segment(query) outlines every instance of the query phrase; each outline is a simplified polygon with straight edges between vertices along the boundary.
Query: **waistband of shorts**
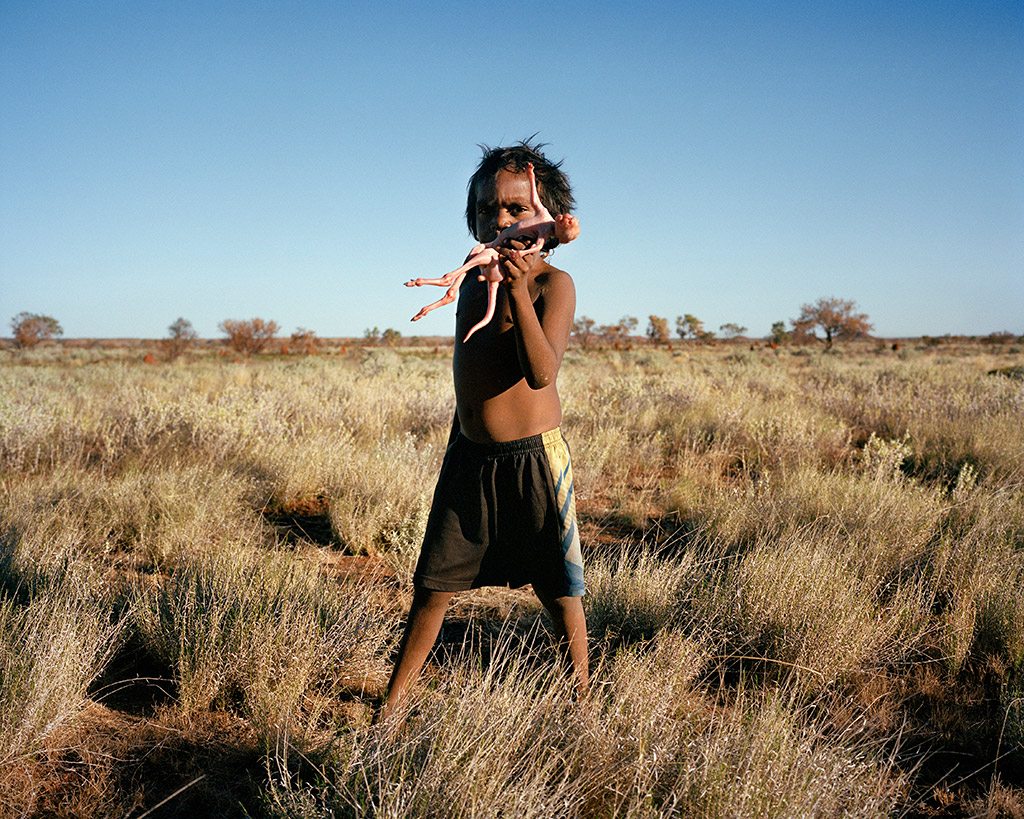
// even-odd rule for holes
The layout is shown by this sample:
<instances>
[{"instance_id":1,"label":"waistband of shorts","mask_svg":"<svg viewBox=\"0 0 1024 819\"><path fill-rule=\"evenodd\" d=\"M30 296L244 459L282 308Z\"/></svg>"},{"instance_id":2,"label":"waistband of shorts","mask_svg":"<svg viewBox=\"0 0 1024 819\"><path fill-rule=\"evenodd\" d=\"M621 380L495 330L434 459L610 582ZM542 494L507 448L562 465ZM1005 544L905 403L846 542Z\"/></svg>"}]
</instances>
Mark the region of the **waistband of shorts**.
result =
<instances>
[{"instance_id":1,"label":"waistband of shorts","mask_svg":"<svg viewBox=\"0 0 1024 819\"><path fill-rule=\"evenodd\" d=\"M460 432L458 440L460 445L484 457L498 457L508 455L525 454L533 452L544 451L547 446L564 440L560 428L557 427L551 430L538 434L511 441L483 443L473 441Z\"/></svg>"}]
</instances>

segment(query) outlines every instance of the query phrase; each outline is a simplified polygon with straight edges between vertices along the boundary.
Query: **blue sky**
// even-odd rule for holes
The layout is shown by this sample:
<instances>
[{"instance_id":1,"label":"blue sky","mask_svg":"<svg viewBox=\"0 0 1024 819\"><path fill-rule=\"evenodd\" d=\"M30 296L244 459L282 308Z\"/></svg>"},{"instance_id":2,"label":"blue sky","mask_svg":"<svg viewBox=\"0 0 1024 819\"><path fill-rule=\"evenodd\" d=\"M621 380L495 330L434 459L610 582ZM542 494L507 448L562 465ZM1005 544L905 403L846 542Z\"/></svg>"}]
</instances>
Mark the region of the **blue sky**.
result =
<instances>
[{"instance_id":1,"label":"blue sky","mask_svg":"<svg viewBox=\"0 0 1024 819\"><path fill-rule=\"evenodd\" d=\"M884 336L1024 331L1024 2L565 2L546 4L542 22L506 3L185 2L0 0L0 322L23 310L56 316L68 337L161 337L180 315L210 338L223 318L274 318L287 335L301 325L323 336L358 335L373 325L412 335L451 335L455 310L444 307L415 325L408 319L440 291L401 287L408 277L441 275L459 264L473 243L462 220L466 182L480 156L477 143L506 144L537 133L574 182L583 235L551 258L577 281L577 313L607 324L625 316L697 314L711 330L733 321L758 336L820 296L852 297Z\"/></svg>"}]
</instances>

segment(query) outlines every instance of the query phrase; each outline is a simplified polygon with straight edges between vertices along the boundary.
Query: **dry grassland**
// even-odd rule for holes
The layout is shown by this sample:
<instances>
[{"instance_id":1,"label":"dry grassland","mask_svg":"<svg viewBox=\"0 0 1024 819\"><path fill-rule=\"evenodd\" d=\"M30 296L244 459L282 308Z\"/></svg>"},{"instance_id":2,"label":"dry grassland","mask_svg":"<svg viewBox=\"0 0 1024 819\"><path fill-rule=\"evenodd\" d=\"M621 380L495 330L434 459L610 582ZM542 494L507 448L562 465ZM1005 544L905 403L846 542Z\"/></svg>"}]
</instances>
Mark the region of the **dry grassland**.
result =
<instances>
[{"instance_id":1,"label":"dry grassland","mask_svg":"<svg viewBox=\"0 0 1024 819\"><path fill-rule=\"evenodd\" d=\"M588 701L574 701L539 607L527 590L487 589L458 597L401 732L392 735L370 725L409 600L409 580L453 409L448 357L430 351L369 349L338 355L232 361L210 355L145 365L130 350L0 353L0 816L142 816L162 802L158 816L741 817L1024 816L1024 356L1018 347L879 348L850 346L836 350L718 348L569 353L560 378L584 535L594 688Z\"/></svg>"}]
</instances>

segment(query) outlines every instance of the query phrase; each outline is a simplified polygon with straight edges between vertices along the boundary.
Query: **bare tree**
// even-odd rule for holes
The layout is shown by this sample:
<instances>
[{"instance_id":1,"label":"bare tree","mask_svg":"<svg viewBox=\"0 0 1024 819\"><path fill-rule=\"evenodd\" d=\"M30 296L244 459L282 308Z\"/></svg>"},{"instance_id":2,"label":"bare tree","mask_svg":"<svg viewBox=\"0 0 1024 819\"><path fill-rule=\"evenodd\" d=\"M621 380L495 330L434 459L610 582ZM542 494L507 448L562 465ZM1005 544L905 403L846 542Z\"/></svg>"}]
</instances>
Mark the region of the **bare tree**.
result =
<instances>
[{"instance_id":1,"label":"bare tree","mask_svg":"<svg viewBox=\"0 0 1024 819\"><path fill-rule=\"evenodd\" d=\"M29 348L35 346L42 341L57 336L63 335L63 330L57 320L49 316L22 312L12 318L10 324L14 341L18 348Z\"/></svg>"},{"instance_id":2,"label":"bare tree","mask_svg":"<svg viewBox=\"0 0 1024 819\"><path fill-rule=\"evenodd\" d=\"M161 340L160 345L170 359L175 359L182 355L193 343L199 337L190 321L179 316L168 328L168 338Z\"/></svg>"},{"instance_id":3,"label":"bare tree","mask_svg":"<svg viewBox=\"0 0 1024 819\"><path fill-rule=\"evenodd\" d=\"M254 318L246 321L229 319L220 322L217 328L227 335L229 344L235 351L243 355L249 355L258 353L264 349L269 342L277 334L279 327L275 321L265 321L259 318Z\"/></svg>"},{"instance_id":4,"label":"bare tree","mask_svg":"<svg viewBox=\"0 0 1024 819\"><path fill-rule=\"evenodd\" d=\"M621 329L620 334L623 340L626 340L631 335L638 325L638 318L627 315L620 318L619 326Z\"/></svg>"},{"instance_id":5,"label":"bare tree","mask_svg":"<svg viewBox=\"0 0 1024 819\"><path fill-rule=\"evenodd\" d=\"M866 334L875 327L868 320L868 314L855 312L857 304L852 300L846 300L833 297L818 299L815 303L802 305L800 316L792 321L795 333L804 333L816 338L815 329L820 327L825 334L826 348L830 350L835 339L840 337L851 338Z\"/></svg>"}]
</instances>

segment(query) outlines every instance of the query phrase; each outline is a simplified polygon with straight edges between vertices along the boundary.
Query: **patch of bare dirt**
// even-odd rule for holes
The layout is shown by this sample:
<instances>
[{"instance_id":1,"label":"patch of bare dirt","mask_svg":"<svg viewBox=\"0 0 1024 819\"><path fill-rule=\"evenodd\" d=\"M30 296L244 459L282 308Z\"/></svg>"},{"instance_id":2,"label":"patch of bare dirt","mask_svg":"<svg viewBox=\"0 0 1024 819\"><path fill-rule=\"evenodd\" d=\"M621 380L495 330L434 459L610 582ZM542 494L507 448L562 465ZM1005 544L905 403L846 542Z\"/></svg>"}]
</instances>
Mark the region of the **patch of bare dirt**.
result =
<instances>
[{"instance_id":1,"label":"patch of bare dirt","mask_svg":"<svg viewBox=\"0 0 1024 819\"><path fill-rule=\"evenodd\" d=\"M294 543L303 540L323 546L328 546L337 548L341 546L334 531L329 514L329 500L322 495L309 498L299 499L271 506L262 512L264 517L285 541Z\"/></svg>"},{"instance_id":2,"label":"patch of bare dirt","mask_svg":"<svg viewBox=\"0 0 1024 819\"><path fill-rule=\"evenodd\" d=\"M54 748L45 757L26 761L5 774L0 796L11 815L60 819L139 816L171 797L155 814L161 817L190 817L203 816L246 817L259 814L260 786L267 776L254 737L245 722L223 712L210 712L192 718L186 723L172 717L138 717L94 703L89 704L72 729L57 738Z\"/></svg>"}]
</instances>

